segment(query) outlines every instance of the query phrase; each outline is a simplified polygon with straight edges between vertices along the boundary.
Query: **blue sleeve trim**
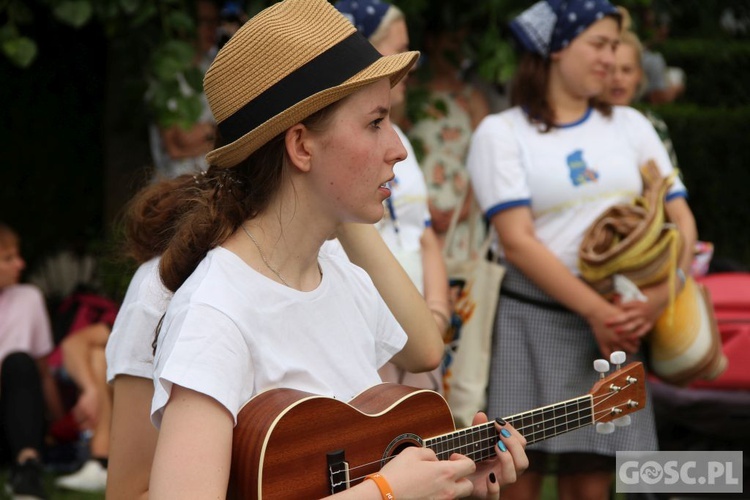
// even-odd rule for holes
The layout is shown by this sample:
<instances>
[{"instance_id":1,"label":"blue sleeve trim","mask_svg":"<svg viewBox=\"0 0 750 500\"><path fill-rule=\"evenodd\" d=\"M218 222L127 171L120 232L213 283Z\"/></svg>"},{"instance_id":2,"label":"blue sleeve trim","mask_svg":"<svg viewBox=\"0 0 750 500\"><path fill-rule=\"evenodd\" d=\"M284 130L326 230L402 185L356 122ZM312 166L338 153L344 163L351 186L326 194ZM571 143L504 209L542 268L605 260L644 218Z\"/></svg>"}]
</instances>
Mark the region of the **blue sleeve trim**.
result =
<instances>
[{"instance_id":1,"label":"blue sleeve trim","mask_svg":"<svg viewBox=\"0 0 750 500\"><path fill-rule=\"evenodd\" d=\"M486 215L487 219L491 219L494 215L502 211L512 208L520 206L531 206L531 199L521 199L519 200L514 200L498 204L491 207L486 211Z\"/></svg>"},{"instance_id":2,"label":"blue sleeve trim","mask_svg":"<svg viewBox=\"0 0 750 500\"><path fill-rule=\"evenodd\" d=\"M687 199L688 195L687 191L683 190L682 190L671 193L668 193L665 199L666 201L670 201L673 199L680 197Z\"/></svg>"}]
</instances>

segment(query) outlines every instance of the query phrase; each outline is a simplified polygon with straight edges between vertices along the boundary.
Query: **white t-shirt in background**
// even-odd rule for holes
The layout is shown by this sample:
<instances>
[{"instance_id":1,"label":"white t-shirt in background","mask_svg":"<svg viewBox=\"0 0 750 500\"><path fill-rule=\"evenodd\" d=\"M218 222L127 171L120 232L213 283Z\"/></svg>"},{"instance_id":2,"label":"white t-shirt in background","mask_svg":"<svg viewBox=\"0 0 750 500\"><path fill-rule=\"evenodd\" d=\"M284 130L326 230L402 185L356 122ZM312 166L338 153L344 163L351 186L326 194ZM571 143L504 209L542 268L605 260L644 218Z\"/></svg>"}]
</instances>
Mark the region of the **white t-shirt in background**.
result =
<instances>
[{"instance_id":1,"label":"white t-shirt in background","mask_svg":"<svg viewBox=\"0 0 750 500\"><path fill-rule=\"evenodd\" d=\"M518 107L485 118L475 132L469 152L467 163L476 199L488 218L503 210L517 206L527 206L532 210L537 238L561 260L574 274L578 274L578 250L585 231L600 214L613 205L630 201L642 192L643 187L639 167L652 158L664 176L674 171L668 154L650 122L638 111L629 107L615 106L609 118L592 109L578 122L555 128L546 133L540 133L535 125L529 123L524 112ZM666 199L686 195L685 187L677 176Z\"/></svg>"},{"instance_id":2,"label":"white t-shirt in background","mask_svg":"<svg viewBox=\"0 0 750 500\"><path fill-rule=\"evenodd\" d=\"M107 380L111 383L117 375L127 375L151 379L153 374L153 343L157 325L165 312L172 295L164 286L159 275L159 258L154 258L141 265L132 278L114 324L106 346Z\"/></svg>"}]
</instances>

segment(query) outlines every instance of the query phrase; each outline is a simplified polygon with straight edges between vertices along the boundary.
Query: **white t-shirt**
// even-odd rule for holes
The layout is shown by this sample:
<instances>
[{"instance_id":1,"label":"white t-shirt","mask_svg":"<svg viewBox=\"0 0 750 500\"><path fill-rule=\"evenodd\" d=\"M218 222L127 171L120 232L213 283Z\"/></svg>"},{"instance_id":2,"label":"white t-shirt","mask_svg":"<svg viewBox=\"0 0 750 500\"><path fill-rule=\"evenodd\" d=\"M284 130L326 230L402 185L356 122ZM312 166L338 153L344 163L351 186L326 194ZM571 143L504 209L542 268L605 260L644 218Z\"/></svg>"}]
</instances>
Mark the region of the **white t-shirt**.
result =
<instances>
[{"instance_id":1,"label":"white t-shirt","mask_svg":"<svg viewBox=\"0 0 750 500\"><path fill-rule=\"evenodd\" d=\"M110 335L106 346L107 380L111 383L117 375L128 375L151 379L153 374L153 350L152 345L157 325L165 312L172 294L164 286L159 275L159 258L154 258L141 265L132 278Z\"/></svg>"},{"instance_id":2,"label":"white t-shirt","mask_svg":"<svg viewBox=\"0 0 750 500\"><path fill-rule=\"evenodd\" d=\"M284 286L260 274L229 250L219 247L210 251L193 273L174 295L170 303L159 338L154 369L155 394L152 404L152 421L158 427L173 384L177 384L212 397L229 410L235 419L243 404L256 394L271 388L292 388L348 401L365 389L381 382L377 370L405 345L406 335L382 300L368 275L345 258L321 252L319 260L323 273L321 284L313 291L303 292Z\"/></svg>"},{"instance_id":3,"label":"white t-shirt","mask_svg":"<svg viewBox=\"0 0 750 500\"><path fill-rule=\"evenodd\" d=\"M423 293L423 274L421 240L424 231L431 223L428 204L427 188L423 174L416 159L411 143L399 128L393 125L407 152L407 158L394 166L394 180L390 183L391 197L384 202L386 208L384 218L375 225L386 244L404 268L419 291Z\"/></svg>"},{"instance_id":4,"label":"white t-shirt","mask_svg":"<svg viewBox=\"0 0 750 500\"><path fill-rule=\"evenodd\" d=\"M633 108L616 106L609 119L593 109L578 122L556 128L547 133L540 133L535 125L530 124L519 107L486 117L474 133L468 156L467 165L476 198L488 218L503 210L517 206L529 206L533 215L537 238L561 260L574 274L578 274L578 250L585 231L594 220L610 206L629 201L642 192L642 180L638 168L652 158L666 177L673 169L668 154L651 124L642 114ZM667 197L686 196L686 190L680 179L676 178Z\"/></svg>"},{"instance_id":5,"label":"white t-shirt","mask_svg":"<svg viewBox=\"0 0 750 500\"><path fill-rule=\"evenodd\" d=\"M54 347L49 318L43 294L36 286L28 284L16 284L0 290L0 362L13 352L23 352L28 354L32 357L38 359L50 354Z\"/></svg>"}]
</instances>

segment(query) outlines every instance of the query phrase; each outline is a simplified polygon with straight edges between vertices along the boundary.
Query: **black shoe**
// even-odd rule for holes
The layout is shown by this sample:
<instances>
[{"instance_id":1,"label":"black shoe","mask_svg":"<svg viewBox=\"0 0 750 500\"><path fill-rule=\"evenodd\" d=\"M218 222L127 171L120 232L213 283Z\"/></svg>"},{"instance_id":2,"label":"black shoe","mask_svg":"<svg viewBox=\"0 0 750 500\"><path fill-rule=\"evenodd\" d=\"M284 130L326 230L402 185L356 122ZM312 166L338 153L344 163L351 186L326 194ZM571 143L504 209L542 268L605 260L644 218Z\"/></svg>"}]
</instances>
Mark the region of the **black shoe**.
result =
<instances>
[{"instance_id":1,"label":"black shoe","mask_svg":"<svg viewBox=\"0 0 750 500\"><path fill-rule=\"evenodd\" d=\"M47 498L43 484L43 473L42 466L37 459L28 459L22 464L16 464L11 469L6 487L12 499L17 500L44 500Z\"/></svg>"}]
</instances>

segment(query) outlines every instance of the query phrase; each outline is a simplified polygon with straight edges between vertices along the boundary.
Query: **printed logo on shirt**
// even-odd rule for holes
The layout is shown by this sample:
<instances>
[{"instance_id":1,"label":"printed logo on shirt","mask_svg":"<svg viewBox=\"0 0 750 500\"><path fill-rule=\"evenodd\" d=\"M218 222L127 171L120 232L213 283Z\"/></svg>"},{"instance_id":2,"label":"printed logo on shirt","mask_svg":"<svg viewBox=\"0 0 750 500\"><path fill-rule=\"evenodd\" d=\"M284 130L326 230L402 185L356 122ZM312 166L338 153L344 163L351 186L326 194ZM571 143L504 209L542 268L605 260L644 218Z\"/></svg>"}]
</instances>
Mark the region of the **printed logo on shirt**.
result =
<instances>
[{"instance_id":1,"label":"printed logo on shirt","mask_svg":"<svg viewBox=\"0 0 750 500\"><path fill-rule=\"evenodd\" d=\"M594 182L598 179L599 175L595 170L589 168L583 158L583 151L579 149L568 155L566 159L568 167L570 170L570 177L574 186L578 186L583 185L589 182Z\"/></svg>"}]
</instances>

